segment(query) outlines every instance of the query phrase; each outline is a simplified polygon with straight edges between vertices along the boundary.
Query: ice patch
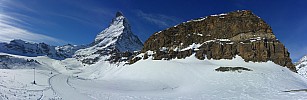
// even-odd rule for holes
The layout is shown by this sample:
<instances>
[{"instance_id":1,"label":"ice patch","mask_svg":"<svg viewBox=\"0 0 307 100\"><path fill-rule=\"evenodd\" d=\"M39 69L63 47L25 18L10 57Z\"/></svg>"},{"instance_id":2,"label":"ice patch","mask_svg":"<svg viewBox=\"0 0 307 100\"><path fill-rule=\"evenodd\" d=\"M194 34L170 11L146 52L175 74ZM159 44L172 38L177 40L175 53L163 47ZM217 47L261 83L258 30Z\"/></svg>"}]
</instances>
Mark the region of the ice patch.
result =
<instances>
[{"instance_id":1,"label":"ice patch","mask_svg":"<svg viewBox=\"0 0 307 100\"><path fill-rule=\"evenodd\" d=\"M180 51L184 51L192 49L192 50L197 49L202 45L198 43L194 43L192 44L187 47L180 50Z\"/></svg>"}]
</instances>

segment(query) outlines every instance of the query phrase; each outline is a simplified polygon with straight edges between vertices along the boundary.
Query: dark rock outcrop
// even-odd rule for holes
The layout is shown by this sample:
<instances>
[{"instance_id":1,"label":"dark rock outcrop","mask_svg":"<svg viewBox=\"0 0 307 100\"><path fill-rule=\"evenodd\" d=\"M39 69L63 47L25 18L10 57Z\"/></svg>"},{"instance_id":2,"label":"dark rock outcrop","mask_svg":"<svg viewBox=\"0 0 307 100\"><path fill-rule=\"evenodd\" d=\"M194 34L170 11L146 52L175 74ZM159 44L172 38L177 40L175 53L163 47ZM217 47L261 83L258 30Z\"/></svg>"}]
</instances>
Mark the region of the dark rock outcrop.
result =
<instances>
[{"instance_id":1,"label":"dark rock outcrop","mask_svg":"<svg viewBox=\"0 0 307 100\"><path fill-rule=\"evenodd\" d=\"M290 58L288 50L285 47L275 36L270 26L263 21L262 19L255 15L251 11L245 10L228 13L227 14L213 15L207 17L189 21L175 26L159 32L153 34L145 43L142 52L150 51L154 51L153 59L161 59L184 58L191 55L195 52L197 59L231 59L238 55L242 57L245 61L262 62L271 61L282 66L285 66L295 72L295 68Z\"/></svg>"}]
</instances>

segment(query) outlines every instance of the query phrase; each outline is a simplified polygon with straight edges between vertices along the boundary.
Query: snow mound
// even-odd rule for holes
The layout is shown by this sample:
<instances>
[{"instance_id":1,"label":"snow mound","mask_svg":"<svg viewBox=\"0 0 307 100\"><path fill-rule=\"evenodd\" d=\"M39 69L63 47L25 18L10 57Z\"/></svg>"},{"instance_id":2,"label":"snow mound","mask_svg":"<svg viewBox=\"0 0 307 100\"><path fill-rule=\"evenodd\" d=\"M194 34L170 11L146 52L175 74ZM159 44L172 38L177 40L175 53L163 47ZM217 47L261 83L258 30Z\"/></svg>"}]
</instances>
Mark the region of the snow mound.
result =
<instances>
[{"instance_id":1,"label":"snow mound","mask_svg":"<svg viewBox=\"0 0 307 100\"><path fill-rule=\"evenodd\" d=\"M76 79L71 79L70 82L76 89L94 97L98 97L102 95L105 95L113 99L119 99L127 97L132 97L131 100L145 99L144 97L152 99L163 99L161 100L186 98L187 99L224 99L226 98L239 99L301 99L306 98L307 95L303 93L292 93L298 95L289 95L293 92L283 92L285 91L303 89L307 89L307 81L303 78L295 73L284 67L282 67L270 61L261 63L251 62L245 62L240 56L236 56L233 60L220 60L199 60L193 56L191 56L185 59L163 60L152 60L149 58L146 60L141 60L131 65L119 64L104 64L102 63L90 66L84 69L84 73L75 74ZM233 71L225 72L217 71L215 70L221 67L240 67L248 69L248 71ZM91 87L84 87L90 84ZM100 91L98 92L90 92L92 91Z\"/></svg>"}]
</instances>

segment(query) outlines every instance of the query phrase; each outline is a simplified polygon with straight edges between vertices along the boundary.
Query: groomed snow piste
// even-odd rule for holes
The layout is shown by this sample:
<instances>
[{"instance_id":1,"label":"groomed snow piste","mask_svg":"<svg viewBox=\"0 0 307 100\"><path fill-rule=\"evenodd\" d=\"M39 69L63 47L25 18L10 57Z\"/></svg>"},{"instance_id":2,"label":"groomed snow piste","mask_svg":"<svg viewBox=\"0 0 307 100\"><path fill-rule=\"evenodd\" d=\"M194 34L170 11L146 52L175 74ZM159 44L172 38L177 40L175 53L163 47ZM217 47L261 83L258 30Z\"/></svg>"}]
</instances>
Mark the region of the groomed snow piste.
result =
<instances>
[{"instance_id":1,"label":"groomed snow piste","mask_svg":"<svg viewBox=\"0 0 307 100\"><path fill-rule=\"evenodd\" d=\"M132 65L128 65L123 63L113 64L109 64L108 62L100 61L97 63L89 66L85 66L79 63L74 59L69 59L60 61L47 58L48 57L36 57L36 61L49 63L42 63L46 68L37 71L37 85L31 84L32 81L33 69L17 69L11 70L5 69L0 69L0 97L5 100L18 99L63 99L86 98L90 100L148 100L182 100L227 99L288 99L307 99L307 93L303 91L298 91L284 92L286 91L307 89L307 80L284 67L277 65L272 62L261 63L245 62L242 58L238 56L232 60L198 60L193 55L185 59L163 60L152 60L149 58L146 60L141 60ZM240 67L249 69L251 70L219 71L215 70L220 67Z\"/></svg>"},{"instance_id":2,"label":"groomed snow piste","mask_svg":"<svg viewBox=\"0 0 307 100\"><path fill-rule=\"evenodd\" d=\"M168 61L166 60L151 60L151 57L147 60L142 60L131 65L117 64L119 65L102 64L102 63L88 67L84 71L89 73L82 73L74 75L76 78L71 78L69 82L77 90L93 97L97 97L99 99L129 99L133 100L138 99L166 99L164 100L173 99L307 99L307 92L283 92L285 91L307 89L307 83L306 79L291 71L272 62L261 63L245 62L242 58L238 56L232 60L198 60L193 55L185 59L177 59ZM230 71L224 72L216 71L214 70L220 67L241 67L250 69L253 71L247 71L243 70L239 71Z\"/></svg>"}]
</instances>

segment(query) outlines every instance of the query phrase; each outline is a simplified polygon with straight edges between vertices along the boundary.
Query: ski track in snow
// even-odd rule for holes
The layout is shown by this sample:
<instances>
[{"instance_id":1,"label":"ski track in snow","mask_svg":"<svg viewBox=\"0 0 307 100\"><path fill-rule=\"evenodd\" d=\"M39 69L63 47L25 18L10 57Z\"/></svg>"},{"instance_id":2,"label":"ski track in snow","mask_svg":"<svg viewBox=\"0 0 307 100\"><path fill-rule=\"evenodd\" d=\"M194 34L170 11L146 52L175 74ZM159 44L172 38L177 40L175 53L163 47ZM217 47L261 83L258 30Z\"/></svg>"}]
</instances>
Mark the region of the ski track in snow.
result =
<instances>
[{"instance_id":1,"label":"ski track in snow","mask_svg":"<svg viewBox=\"0 0 307 100\"><path fill-rule=\"evenodd\" d=\"M91 100L95 99L100 100L212 100L219 99L252 100L307 100L307 93L303 91L290 91L291 90L301 90L307 88L307 80L290 71L286 68L277 65L272 62L261 63L245 62L242 58L238 57L232 60L198 60L194 57L189 57L183 60L177 59L166 61L157 61L148 59L140 61L132 65L112 65L102 62L91 66L81 67L82 65L72 59L60 61L53 60L46 57L40 57L35 59L44 63L42 64L45 69L37 71L36 85L31 84L33 77L33 69L17 69L13 70L3 69L0 70L0 100L23 100L27 99L34 100ZM252 69L252 71L232 72L218 72L214 70L220 66L233 67L237 66ZM289 91L291 92L282 92L284 91Z\"/></svg>"},{"instance_id":2,"label":"ski track in snow","mask_svg":"<svg viewBox=\"0 0 307 100\"><path fill-rule=\"evenodd\" d=\"M89 100L90 97L84 94L78 92L72 87L68 84L68 80L69 76L62 74L58 74L50 78L50 84L53 91L55 92L61 97L65 100Z\"/></svg>"}]
</instances>

